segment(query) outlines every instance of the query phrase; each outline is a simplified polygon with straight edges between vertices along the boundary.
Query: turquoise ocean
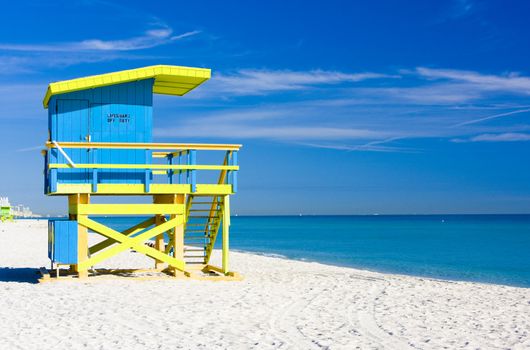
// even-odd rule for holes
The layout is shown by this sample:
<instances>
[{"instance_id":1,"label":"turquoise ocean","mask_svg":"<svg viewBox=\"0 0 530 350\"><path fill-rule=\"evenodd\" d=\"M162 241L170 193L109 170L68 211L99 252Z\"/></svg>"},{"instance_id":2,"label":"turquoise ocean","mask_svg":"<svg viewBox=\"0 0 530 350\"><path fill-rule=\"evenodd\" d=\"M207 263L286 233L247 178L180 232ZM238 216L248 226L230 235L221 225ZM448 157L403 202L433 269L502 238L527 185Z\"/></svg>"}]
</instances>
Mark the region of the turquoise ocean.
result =
<instances>
[{"instance_id":1,"label":"turquoise ocean","mask_svg":"<svg viewBox=\"0 0 530 350\"><path fill-rule=\"evenodd\" d=\"M292 259L365 269L376 271L454 280L472 281L530 287L530 215L399 215L395 216L374 215L370 216L246 216L232 217L230 249ZM115 229L124 229L140 219L122 218L100 218Z\"/></svg>"}]
</instances>

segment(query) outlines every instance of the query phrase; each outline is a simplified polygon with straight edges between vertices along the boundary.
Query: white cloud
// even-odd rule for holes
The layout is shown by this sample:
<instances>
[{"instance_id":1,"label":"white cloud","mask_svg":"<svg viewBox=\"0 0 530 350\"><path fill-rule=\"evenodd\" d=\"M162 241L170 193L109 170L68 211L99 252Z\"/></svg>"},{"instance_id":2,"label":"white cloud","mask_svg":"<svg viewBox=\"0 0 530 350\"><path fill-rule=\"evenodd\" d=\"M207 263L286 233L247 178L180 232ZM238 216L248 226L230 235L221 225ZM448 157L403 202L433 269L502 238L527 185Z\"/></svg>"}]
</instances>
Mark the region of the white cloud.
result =
<instances>
[{"instance_id":1,"label":"white cloud","mask_svg":"<svg viewBox=\"0 0 530 350\"><path fill-rule=\"evenodd\" d=\"M216 74L210 84L210 91L217 93L228 93L236 95L260 95L269 93L296 90L302 90L317 87L324 85L332 85L358 82L370 79L395 78L394 76L378 73L365 72L361 73L346 73L334 71L317 70L305 71L275 70L264 70L244 69L232 74Z\"/></svg>"},{"instance_id":2,"label":"white cloud","mask_svg":"<svg viewBox=\"0 0 530 350\"><path fill-rule=\"evenodd\" d=\"M521 76L515 73L511 73L504 75L500 75L482 74L477 72L460 70L446 69L436 69L420 67L416 71L421 77L429 79L442 79L454 82L462 82L467 84L466 87L471 88L478 92L490 91L497 92L507 92L526 95L530 94L530 78L528 77Z\"/></svg>"},{"instance_id":3,"label":"white cloud","mask_svg":"<svg viewBox=\"0 0 530 350\"><path fill-rule=\"evenodd\" d=\"M103 54L93 52L79 53L74 52L61 54L53 53L34 53L30 55L0 55L0 75L27 74L38 72L48 68L59 67L66 67L83 63L92 64L116 60L131 60L152 59L157 58L153 56L141 55L118 52L111 52Z\"/></svg>"},{"instance_id":4,"label":"white cloud","mask_svg":"<svg viewBox=\"0 0 530 350\"><path fill-rule=\"evenodd\" d=\"M343 141L359 141L363 143L381 139L386 139L400 135L399 129L388 127L379 127L375 121L362 126L366 121L365 117L356 119L348 107L343 111L327 104L322 105L316 101L298 101L296 102L267 104L255 107L242 107L221 109L217 107L217 112L191 115L186 119L181 121L178 128L159 128L154 131L156 137L171 137L175 135L186 138L218 138L241 139L263 139L297 143L338 140Z\"/></svg>"},{"instance_id":5,"label":"white cloud","mask_svg":"<svg viewBox=\"0 0 530 350\"><path fill-rule=\"evenodd\" d=\"M177 35L173 35L172 29L167 27L153 29L147 30L143 35L119 40L114 40L92 39L75 42L50 43L44 44L20 44L0 43L0 50L12 51L35 52L76 52L99 51L131 51L151 48L169 43L199 34L199 31L190 31Z\"/></svg>"},{"instance_id":6,"label":"white cloud","mask_svg":"<svg viewBox=\"0 0 530 350\"><path fill-rule=\"evenodd\" d=\"M58 66L62 67L85 63L95 63L116 60L141 60L160 58L147 55L141 55L132 52L156 47L174 42L199 34L199 31L191 31L173 36L173 30L169 27L162 23L156 23L157 27L146 31L142 35L119 40L113 40L93 39L74 42L67 42L35 44L20 44L0 43L0 67L0 74L8 74L31 73Z\"/></svg>"},{"instance_id":7,"label":"white cloud","mask_svg":"<svg viewBox=\"0 0 530 350\"><path fill-rule=\"evenodd\" d=\"M471 138L471 141L476 142L480 141L497 142L503 142L526 141L530 141L530 134L520 133L502 133L500 134L484 134L476 136Z\"/></svg>"},{"instance_id":8,"label":"white cloud","mask_svg":"<svg viewBox=\"0 0 530 350\"><path fill-rule=\"evenodd\" d=\"M385 85L376 85L368 88L364 87L355 87L350 91L357 97L362 96L365 100L389 104L402 104L406 103L420 105L449 105L453 106L466 103L472 103L485 100L494 101L499 97L504 101L515 101L526 98L530 93L530 77L523 76L513 73L502 75L483 74L472 71L449 69L439 69L418 67L414 70L403 69L399 71L402 79L394 81L398 84L391 84L387 81L383 81Z\"/></svg>"},{"instance_id":9,"label":"white cloud","mask_svg":"<svg viewBox=\"0 0 530 350\"><path fill-rule=\"evenodd\" d=\"M480 118L467 121L458 124L455 126L461 126L479 123L485 121L499 118L507 116L511 116L511 115L523 113L530 112L530 109L520 109L522 110L517 110L503 113L499 113Z\"/></svg>"},{"instance_id":10,"label":"white cloud","mask_svg":"<svg viewBox=\"0 0 530 350\"><path fill-rule=\"evenodd\" d=\"M396 76L374 73L350 73L326 71L298 71L244 70L231 75L215 75L209 85L211 91L217 95L214 100L202 95L202 105L208 100L217 112L192 116L177 129L159 129L154 132L156 136L169 138L175 135L192 138L263 139L315 147L351 151L400 152L416 153L422 150L408 147L408 142L395 142L399 139L439 138L449 140L479 134L515 133L523 131L521 125L475 125L481 121L521 113L530 108L522 105L518 111L513 111L519 100L506 97L516 95L502 91L499 103L491 103L491 98L485 99L484 88L467 81L455 81L447 72L421 71L422 75L414 71L400 71L402 79L394 79ZM234 102L220 103L218 96L222 91L230 91L234 100L243 96L260 94L259 102L245 101L246 106L230 107ZM294 91L289 98L290 102L280 103L266 95L273 91ZM345 83L360 82L367 79L378 79L367 84L346 85ZM190 105L196 108L196 101Z\"/></svg>"},{"instance_id":11,"label":"white cloud","mask_svg":"<svg viewBox=\"0 0 530 350\"><path fill-rule=\"evenodd\" d=\"M458 143L473 142L513 142L530 141L530 134L526 133L499 133L497 134L482 134L466 139L461 139L457 138L450 141Z\"/></svg>"},{"instance_id":12,"label":"white cloud","mask_svg":"<svg viewBox=\"0 0 530 350\"><path fill-rule=\"evenodd\" d=\"M356 145L341 143L309 143L311 142L298 143L301 145L316 148L331 149L351 152L355 151L372 152L397 153L416 153L420 152L416 149L403 147L387 146L379 145L379 143L383 143L386 141L382 140L378 141L370 142L366 144Z\"/></svg>"},{"instance_id":13,"label":"white cloud","mask_svg":"<svg viewBox=\"0 0 530 350\"><path fill-rule=\"evenodd\" d=\"M0 57L0 74L9 74L32 73L32 69L26 63L31 59L27 57L15 56L8 56L4 55Z\"/></svg>"},{"instance_id":14,"label":"white cloud","mask_svg":"<svg viewBox=\"0 0 530 350\"><path fill-rule=\"evenodd\" d=\"M362 129L348 128L340 128L321 126L291 126L287 125L269 126L263 126L255 124L219 124L195 123L191 125L184 125L175 129L169 128L163 128L155 129L154 134L159 137L171 137L175 135L179 135L179 137L197 137L220 138L259 139L266 139L287 141L308 140L335 140L339 139L358 140L364 140L388 136L386 132Z\"/></svg>"},{"instance_id":15,"label":"white cloud","mask_svg":"<svg viewBox=\"0 0 530 350\"><path fill-rule=\"evenodd\" d=\"M440 84L423 84L410 87L377 87L364 89L354 90L354 94L359 93L365 96L369 96L384 103L405 103L423 105L451 105L458 104L480 99L481 93L465 84L448 83Z\"/></svg>"},{"instance_id":16,"label":"white cloud","mask_svg":"<svg viewBox=\"0 0 530 350\"><path fill-rule=\"evenodd\" d=\"M164 138L209 138L239 140L258 139L349 151L405 152L417 152L422 150L407 147L410 139L439 138L456 142L503 141L524 140L528 131L523 123L485 123L479 122L530 112L530 107L522 105L515 111L517 102L527 100L527 95L511 85L513 78L517 87L522 87L529 78L512 75L500 76L485 75L475 72L421 67L411 71L400 71L400 80L393 75L369 72L357 73L323 70L300 71L247 69L228 74L218 74L205 86L210 92L199 101L164 97L156 101L158 118L169 118L173 107L188 109L191 113L173 128L157 128L154 135ZM5 88L3 109L22 110L26 113L3 113L0 117L36 115L34 108L41 114L39 103L45 86L30 86L32 92L38 90L38 97L29 99L27 87L0 86L0 92ZM277 97L268 94L290 91L289 97L281 96L286 102L278 102ZM154 30L149 36L166 38L169 34L163 30ZM110 52L105 55L127 55L121 52ZM259 94L259 98L240 98ZM230 99L220 99L224 92ZM500 96L499 100L492 100L491 96ZM87 52L84 56L91 57L92 52ZM403 142L396 142L400 139L408 139Z\"/></svg>"}]
</instances>

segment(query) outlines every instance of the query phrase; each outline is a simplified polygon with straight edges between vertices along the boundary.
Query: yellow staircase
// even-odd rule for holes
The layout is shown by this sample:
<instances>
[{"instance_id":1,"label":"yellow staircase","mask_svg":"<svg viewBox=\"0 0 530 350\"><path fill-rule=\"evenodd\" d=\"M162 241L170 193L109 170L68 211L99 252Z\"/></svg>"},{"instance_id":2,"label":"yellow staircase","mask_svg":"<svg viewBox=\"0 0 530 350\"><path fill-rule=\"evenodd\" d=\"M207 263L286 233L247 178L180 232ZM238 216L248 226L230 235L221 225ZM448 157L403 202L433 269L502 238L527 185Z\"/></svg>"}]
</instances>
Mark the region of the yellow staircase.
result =
<instances>
[{"instance_id":1,"label":"yellow staircase","mask_svg":"<svg viewBox=\"0 0 530 350\"><path fill-rule=\"evenodd\" d=\"M187 264L208 264L218 234L221 226L223 214L224 206L223 196L202 196L190 195L188 198L187 209L187 218L184 230L184 259Z\"/></svg>"}]
</instances>

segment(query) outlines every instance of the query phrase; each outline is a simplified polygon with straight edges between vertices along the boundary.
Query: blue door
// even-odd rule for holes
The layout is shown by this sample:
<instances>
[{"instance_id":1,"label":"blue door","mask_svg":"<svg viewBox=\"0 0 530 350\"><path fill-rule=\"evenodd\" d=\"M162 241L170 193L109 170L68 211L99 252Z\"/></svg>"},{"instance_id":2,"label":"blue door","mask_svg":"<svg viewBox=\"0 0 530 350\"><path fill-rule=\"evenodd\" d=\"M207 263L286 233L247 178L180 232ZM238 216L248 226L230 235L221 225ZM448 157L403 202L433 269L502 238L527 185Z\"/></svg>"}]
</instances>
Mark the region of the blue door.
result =
<instances>
[{"instance_id":1,"label":"blue door","mask_svg":"<svg viewBox=\"0 0 530 350\"><path fill-rule=\"evenodd\" d=\"M58 99L56 107L56 135L52 135L54 140L60 142L86 142L90 140L89 121L89 104L88 100L70 99ZM86 169L60 169L58 172L58 183L89 183L88 172ZM77 149L65 149L65 151L74 163L78 164L85 163L89 163L89 151L86 149ZM57 152L58 162L63 164L68 163L61 153Z\"/></svg>"}]
</instances>

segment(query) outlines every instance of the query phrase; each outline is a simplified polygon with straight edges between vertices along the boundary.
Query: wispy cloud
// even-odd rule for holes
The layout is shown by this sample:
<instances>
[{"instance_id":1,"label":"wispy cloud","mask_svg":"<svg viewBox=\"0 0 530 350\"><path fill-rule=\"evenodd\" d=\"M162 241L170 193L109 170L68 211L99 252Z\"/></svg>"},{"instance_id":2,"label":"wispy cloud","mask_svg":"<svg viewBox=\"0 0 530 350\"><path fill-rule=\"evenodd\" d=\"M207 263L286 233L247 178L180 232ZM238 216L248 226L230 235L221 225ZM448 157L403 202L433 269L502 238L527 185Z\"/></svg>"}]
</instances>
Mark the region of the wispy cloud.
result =
<instances>
[{"instance_id":1,"label":"wispy cloud","mask_svg":"<svg viewBox=\"0 0 530 350\"><path fill-rule=\"evenodd\" d=\"M214 101L216 113L193 116L177 129L156 129L155 135L168 138L174 135L191 138L263 139L315 147L348 151L395 152L417 153L423 151L416 147L410 147L414 140L439 138L456 142L475 142L487 137L482 136L475 139L473 135L513 135L526 131L523 123L514 124L510 122L481 125L484 121L530 112L530 108L523 104L527 99L525 87L529 78L513 74L500 75L482 74L477 72L418 67L411 70L400 70L398 75L373 72L354 73L321 70L301 71L277 70L243 70L229 74L219 74L213 77L208 87L216 96L202 95L202 104L210 100ZM289 102L277 102L277 93L289 92ZM224 93L232 98L224 105L219 103L219 95ZM244 98L246 108L236 101ZM260 96L253 99L246 96Z\"/></svg>"},{"instance_id":2,"label":"wispy cloud","mask_svg":"<svg viewBox=\"0 0 530 350\"><path fill-rule=\"evenodd\" d=\"M31 58L20 56L0 55L0 74L13 74L28 73L32 72L31 67L27 64L29 60L35 61Z\"/></svg>"},{"instance_id":3,"label":"wispy cloud","mask_svg":"<svg viewBox=\"0 0 530 350\"><path fill-rule=\"evenodd\" d=\"M420 67L415 70L419 76L429 79L441 79L456 82L466 83L468 88L473 88L477 91L483 92L487 91L500 92L507 92L526 95L530 94L530 78L528 77L521 76L514 72L503 75L482 74L474 71L468 71L448 69L437 69Z\"/></svg>"},{"instance_id":4,"label":"wispy cloud","mask_svg":"<svg viewBox=\"0 0 530 350\"><path fill-rule=\"evenodd\" d=\"M32 73L55 67L65 67L80 64L89 64L117 60L148 60L161 57L151 55L139 54L138 51L144 50L176 42L183 39L198 35L200 31L195 30L181 33L175 35L170 27L161 22L156 22L155 27L145 31L142 35L116 40L93 39L70 42L38 43L24 44L0 43L0 74L6 75L24 73Z\"/></svg>"},{"instance_id":5,"label":"wispy cloud","mask_svg":"<svg viewBox=\"0 0 530 350\"><path fill-rule=\"evenodd\" d=\"M199 108L196 100L162 97L158 106L158 119L171 118L172 108L178 104L180 110L188 108L190 115L174 128L157 128L154 132L157 137L169 139L177 136L182 139L194 139L267 140L336 150L382 152L422 152L420 148L412 146L415 140L436 138L454 142L523 141L528 136L524 118L514 123L507 117L530 112L527 102L530 86L524 90L530 78L514 74L494 75L468 71L419 67L394 74L375 72L354 72L323 70L296 71L288 70L249 69L215 75L205 87L211 92L201 96ZM31 105L19 99L27 98L26 87L22 86L13 94L13 86L5 86L3 110L13 109L14 113L3 113L0 117L9 118L14 115L31 115L41 113L39 104ZM38 91L37 97L30 100L40 101L46 84L31 86L31 91ZM483 122L505 117L504 123L485 123ZM106 52L102 55L127 55L127 52ZM163 32L157 35L168 37Z\"/></svg>"},{"instance_id":6,"label":"wispy cloud","mask_svg":"<svg viewBox=\"0 0 530 350\"><path fill-rule=\"evenodd\" d=\"M155 136L164 137L170 137L177 134L181 137L233 138L248 139L266 139L288 141L306 140L307 139L317 140L358 139L363 140L383 137L388 133L372 130L349 128L337 128L321 126L289 126L285 125L277 126L261 126L253 124L243 124L239 125L231 124L219 125L195 124L193 125L184 125L175 129L169 128L165 128L155 129Z\"/></svg>"},{"instance_id":7,"label":"wispy cloud","mask_svg":"<svg viewBox=\"0 0 530 350\"><path fill-rule=\"evenodd\" d=\"M421 82L414 86L377 87L354 89L351 93L384 103L404 103L422 105L453 105L477 100L481 98L481 92L463 84L451 83L437 83L425 84L425 82Z\"/></svg>"},{"instance_id":8,"label":"wispy cloud","mask_svg":"<svg viewBox=\"0 0 530 350\"><path fill-rule=\"evenodd\" d=\"M530 77L522 76L513 72L500 75L484 74L472 71L418 67L412 70L404 69L399 71L401 79L391 81L381 80L382 84L373 84L369 87L361 86L352 88L350 93L358 98L363 98L369 102L376 103L397 104L436 105L455 106L488 100L490 103L501 100L515 102L522 99L526 99L530 93Z\"/></svg>"},{"instance_id":9,"label":"wispy cloud","mask_svg":"<svg viewBox=\"0 0 530 350\"><path fill-rule=\"evenodd\" d=\"M14 150L17 152L27 152L39 150L44 149L44 145L39 145L41 146L36 146L21 148Z\"/></svg>"},{"instance_id":10,"label":"wispy cloud","mask_svg":"<svg viewBox=\"0 0 530 350\"><path fill-rule=\"evenodd\" d=\"M371 79L394 78L399 76L379 73L366 72L356 73L347 73L334 71L318 70L302 71L280 70L265 70L243 69L231 74L216 74L211 84L211 90L220 93L228 93L236 95L260 95L275 92L298 90L302 90L321 86L342 84L343 83L353 83Z\"/></svg>"},{"instance_id":11,"label":"wispy cloud","mask_svg":"<svg viewBox=\"0 0 530 350\"><path fill-rule=\"evenodd\" d=\"M160 56L141 55L124 52L109 52L104 54L92 52L80 53L72 52L63 54L47 53L33 53L29 55L0 55L0 75L10 75L23 73L27 74L40 72L46 69L57 67L62 68L80 64L96 64L101 62L105 62L117 60L152 60Z\"/></svg>"},{"instance_id":12,"label":"wispy cloud","mask_svg":"<svg viewBox=\"0 0 530 350\"><path fill-rule=\"evenodd\" d=\"M471 142L513 142L530 141L530 134L526 133L501 133L497 134L484 134L478 135L467 139L463 139L455 138L450 141L458 143Z\"/></svg>"},{"instance_id":13,"label":"wispy cloud","mask_svg":"<svg viewBox=\"0 0 530 350\"><path fill-rule=\"evenodd\" d=\"M462 126L474 124L489 120L500 118L517 114L530 112L530 109L521 109L519 110L518 110L502 113L495 114L484 117L463 122L455 125L456 126Z\"/></svg>"},{"instance_id":14,"label":"wispy cloud","mask_svg":"<svg viewBox=\"0 0 530 350\"><path fill-rule=\"evenodd\" d=\"M388 142L392 142L388 140L373 141L365 144L357 145L348 144L342 143L311 143L313 142L298 143L298 144L309 147L318 148L338 150L351 152L355 151L368 152L398 153L419 153L419 150L414 148L383 145L381 144ZM394 140L399 138L391 138Z\"/></svg>"},{"instance_id":15,"label":"wispy cloud","mask_svg":"<svg viewBox=\"0 0 530 350\"><path fill-rule=\"evenodd\" d=\"M335 103L331 100L307 101L268 104L249 108L217 108L218 112L213 112L206 114L193 114L179 124L179 128L157 128L154 132L155 136L169 139L178 134L180 138L189 139L199 138L240 140L245 139L257 139L291 143L305 146L350 151L399 152L411 153L420 151L403 145L396 145L396 142L405 138L428 137L435 135L441 135L446 131L441 127L432 127L429 123L440 123L437 119L422 121L413 116L408 115L405 110L397 112L393 106L390 110L383 107L349 105L341 102ZM162 118L172 118L168 115Z\"/></svg>"},{"instance_id":16,"label":"wispy cloud","mask_svg":"<svg viewBox=\"0 0 530 350\"><path fill-rule=\"evenodd\" d=\"M390 146L386 144L392 143L396 141L402 140L406 138L405 136L401 136L397 137L394 137L373 141L355 147L350 150L355 151L364 151L387 152L410 153L418 153L419 151L418 149L407 147Z\"/></svg>"},{"instance_id":17,"label":"wispy cloud","mask_svg":"<svg viewBox=\"0 0 530 350\"><path fill-rule=\"evenodd\" d=\"M252 139L265 140L302 145L312 147L342 150L377 151L398 151L387 149L380 148L375 144L367 146L368 142L394 137L399 131L368 126L355 125L355 123L347 122L339 126L337 120L330 120L321 114L323 110L314 102L310 107L296 103L286 103L262 106L255 108L233 108L204 115L193 115L182 121L177 128L158 128L154 129L154 136L162 138L171 138L177 135L184 140L195 139L220 139L239 140Z\"/></svg>"},{"instance_id":18,"label":"wispy cloud","mask_svg":"<svg viewBox=\"0 0 530 350\"><path fill-rule=\"evenodd\" d=\"M173 35L173 30L167 26L160 28L150 29L144 32L143 35L117 40L91 39L74 42L63 42L43 44L22 44L0 43L0 50L30 52L70 52L105 51L131 51L151 48L169 43L196 35L201 32L196 30L182 33L177 35Z\"/></svg>"}]
</instances>

